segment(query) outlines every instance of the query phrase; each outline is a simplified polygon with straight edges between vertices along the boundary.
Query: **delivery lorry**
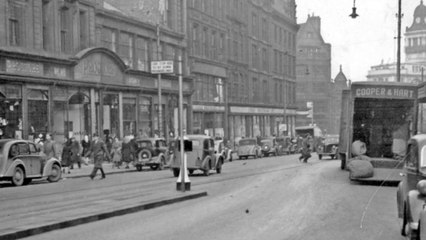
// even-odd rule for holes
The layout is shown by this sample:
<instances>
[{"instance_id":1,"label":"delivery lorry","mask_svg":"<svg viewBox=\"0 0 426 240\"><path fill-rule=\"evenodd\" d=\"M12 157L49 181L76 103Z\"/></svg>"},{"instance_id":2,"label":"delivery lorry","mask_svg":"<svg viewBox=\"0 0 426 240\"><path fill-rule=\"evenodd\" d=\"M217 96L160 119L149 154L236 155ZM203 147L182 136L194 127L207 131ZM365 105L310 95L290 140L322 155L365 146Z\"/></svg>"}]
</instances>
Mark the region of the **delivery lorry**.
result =
<instances>
[{"instance_id":1,"label":"delivery lorry","mask_svg":"<svg viewBox=\"0 0 426 240\"><path fill-rule=\"evenodd\" d=\"M407 142L411 136L415 134L413 119L416 113L414 112L417 96L417 85L405 83L375 82L353 82L349 90L344 90L342 94L342 107L340 127L339 148L339 157L341 160L341 169L346 169L348 160L355 157L353 150L353 142L360 142L365 143L365 151L364 155L368 157L374 168L385 168L394 169L403 167L401 160L405 154Z\"/></svg>"}]
</instances>

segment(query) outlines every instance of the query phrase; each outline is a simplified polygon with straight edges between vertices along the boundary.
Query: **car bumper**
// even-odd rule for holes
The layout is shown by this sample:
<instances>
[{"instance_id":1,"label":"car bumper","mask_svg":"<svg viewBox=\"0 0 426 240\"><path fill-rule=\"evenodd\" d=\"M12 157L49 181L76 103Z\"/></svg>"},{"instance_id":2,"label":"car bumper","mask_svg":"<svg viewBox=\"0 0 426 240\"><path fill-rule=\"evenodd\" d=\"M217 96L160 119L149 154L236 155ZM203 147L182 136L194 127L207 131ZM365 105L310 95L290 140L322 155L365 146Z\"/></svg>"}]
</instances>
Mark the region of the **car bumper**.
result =
<instances>
[{"instance_id":1,"label":"car bumper","mask_svg":"<svg viewBox=\"0 0 426 240\"><path fill-rule=\"evenodd\" d=\"M136 160L135 165L138 166L144 166L159 165L161 163L159 158L157 157L149 159L140 159Z\"/></svg>"}]
</instances>

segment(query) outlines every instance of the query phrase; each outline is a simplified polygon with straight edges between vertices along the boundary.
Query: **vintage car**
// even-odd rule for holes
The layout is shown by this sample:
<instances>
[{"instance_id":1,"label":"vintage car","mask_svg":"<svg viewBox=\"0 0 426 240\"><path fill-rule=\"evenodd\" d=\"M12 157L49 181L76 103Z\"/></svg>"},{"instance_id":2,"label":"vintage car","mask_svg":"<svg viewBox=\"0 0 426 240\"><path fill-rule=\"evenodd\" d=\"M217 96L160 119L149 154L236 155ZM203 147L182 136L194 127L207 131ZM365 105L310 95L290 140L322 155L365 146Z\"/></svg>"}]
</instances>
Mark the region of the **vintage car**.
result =
<instances>
[{"instance_id":1,"label":"vintage car","mask_svg":"<svg viewBox=\"0 0 426 240\"><path fill-rule=\"evenodd\" d=\"M247 138L239 140L238 145L238 155L239 159L248 158L249 156L253 156L255 158L261 157L262 156L262 152L260 147L257 143L257 139L255 138Z\"/></svg>"},{"instance_id":2,"label":"vintage car","mask_svg":"<svg viewBox=\"0 0 426 240\"><path fill-rule=\"evenodd\" d=\"M58 182L61 178L61 165L59 160L53 158L46 160L44 155L41 155L35 144L32 142L24 140L8 139L2 139L0 142L0 180L4 180L11 181L12 185L19 186L29 184L34 179L41 179L45 178L50 182Z\"/></svg>"},{"instance_id":3,"label":"vintage car","mask_svg":"<svg viewBox=\"0 0 426 240\"><path fill-rule=\"evenodd\" d=\"M158 170L156 169L162 170L167 163L169 156L169 150L167 146L165 138L145 138L136 140L138 147L137 154L137 158L135 162L135 166L138 171L141 171L144 166L149 166L153 170Z\"/></svg>"},{"instance_id":4,"label":"vintage car","mask_svg":"<svg viewBox=\"0 0 426 240\"><path fill-rule=\"evenodd\" d=\"M261 149L261 151L264 157L267 157L271 155L278 156L278 155L281 150L279 149L280 147L280 145L278 145L275 138L265 138L260 141Z\"/></svg>"},{"instance_id":5,"label":"vintage car","mask_svg":"<svg viewBox=\"0 0 426 240\"><path fill-rule=\"evenodd\" d=\"M318 143L317 152L318 156L320 160L321 160L323 156L328 156L332 159L337 158L338 156L339 136L337 135L329 135L325 136L323 141L319 144Z\"/></svg>"},{"instance_id":6,"label":"vintage car","mask_svg":"<svg viewBox=\"0 0 426 240\"><path fill-rule=\"evenodd\" d=\"M216 140L214 141L215 147L215 153L217 158L222 158L223 160L223 162L229 161L230 163L232 160L232 149L231 149L227 147L226 146L223 140Z\"/></svg>"},{"instance_id":7,"label":"vintage car","mask_svg":"<svg viewBox=\"0 0 426 240\"><path fill-rule=\"evenodd\" d=\"M278 155L287 154L292 154L296 153L297 149L297 145L294 143L292 143L291 138L287 136L283 137L277 137L276 140L278 147Z\"/></svg>"},{"instance_id":8,"label":"vintage car","mask_svg":"<svg viewBox=\"0 0 426 240\"><path fill-rule=\"evenodd\" d=\"M405 157L405 163L404 167L403 180L399 183L397 193L397 201L398 217L403 219L402 220L401 234L408 237L408 239L426 239L426 209L424 208L426 203L426 134L420 134L412 137L408 142L407 153Z\"/></svg>"},{"instance_id":9,"label":"vintage car","mask_svg":"<svg viewBox=\"0 0 426 240\"><path fill-rule=\"evenodd\" d=\"M205 176L210 176L210 170L216 170L217 173L220 174L222 170L223 160L216 157L215 151L215 147L213 138L205 135L185 135L184 140L191 144L191 149L185 152L187 161L186 167L187 167L189 174L193 174L195 170L201 170ZM181 164L180 139L177 139L175 144L174 155L173 159L171 160L170 167L175 177L178 177L180 172Z\"/></svg>"}]
</instances>

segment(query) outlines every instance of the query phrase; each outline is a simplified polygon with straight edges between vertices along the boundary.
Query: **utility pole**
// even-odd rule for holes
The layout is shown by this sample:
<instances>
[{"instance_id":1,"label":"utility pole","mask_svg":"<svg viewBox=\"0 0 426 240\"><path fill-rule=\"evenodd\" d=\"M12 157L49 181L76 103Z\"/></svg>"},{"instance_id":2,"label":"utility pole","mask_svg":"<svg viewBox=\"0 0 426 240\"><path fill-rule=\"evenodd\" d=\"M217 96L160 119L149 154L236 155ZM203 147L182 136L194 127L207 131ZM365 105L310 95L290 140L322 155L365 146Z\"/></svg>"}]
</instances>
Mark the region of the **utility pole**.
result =
<instances>
[{"instance_id":1,"label":"utility pole","mask_svg":"<svg viewBox=\"0 0 426 240\"><path fill-rule=\"evenodd\" d=\"M398 0L398 27L397 46L397 82L400 82L401 80L401 75L400 71L401 67L401 17L402 19L401 10L401 0Z\"/></svg>"},{"instance_id":2,"label":"utility pole","mask_svg":"<svg viewBox=\"0 0 426 240\"><path fill-rule=\"evenodd\" d=\"M162 98L161 77L161 73L159 73L158 76L158 126L159 136L157 137L161 137L162 135ZM157 27L157 60L160 60L161 56L160 55L160 25L158 22Z\"/></svg>"}]
</instances>

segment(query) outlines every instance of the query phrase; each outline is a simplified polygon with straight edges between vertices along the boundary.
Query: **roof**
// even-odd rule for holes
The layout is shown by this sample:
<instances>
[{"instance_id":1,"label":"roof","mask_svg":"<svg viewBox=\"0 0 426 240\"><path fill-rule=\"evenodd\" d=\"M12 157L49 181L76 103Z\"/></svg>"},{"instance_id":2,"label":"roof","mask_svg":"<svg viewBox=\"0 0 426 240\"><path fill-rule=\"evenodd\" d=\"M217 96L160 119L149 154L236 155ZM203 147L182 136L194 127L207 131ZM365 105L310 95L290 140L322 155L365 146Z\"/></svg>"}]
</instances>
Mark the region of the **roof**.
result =
<instances>
[{"instance_id":1,"label":"roof","mask_svg":"<svg viewBox=\"0 0 426 240\"><path fill-rule=\"evenodd\" d=\"M423 0L421 0L419 5L418 5L414 11L413 18L413 22L411 26L409 27L407 27L406 32L425 30L426 30L426 7L423 3Z\"/></svg>"},{"instance_id":2,"label":"roof","mask_svg":"<svg viewBox=\"0 0 426 240\"><path fill-rule=\"evenodd\" d=\"M363 85L383 86L400 86L415 87L418 85L413 83L394 82L384 82L366 81L358 81L356 82L352 82L352 86Z\"/></svg>"}]
</instances>

